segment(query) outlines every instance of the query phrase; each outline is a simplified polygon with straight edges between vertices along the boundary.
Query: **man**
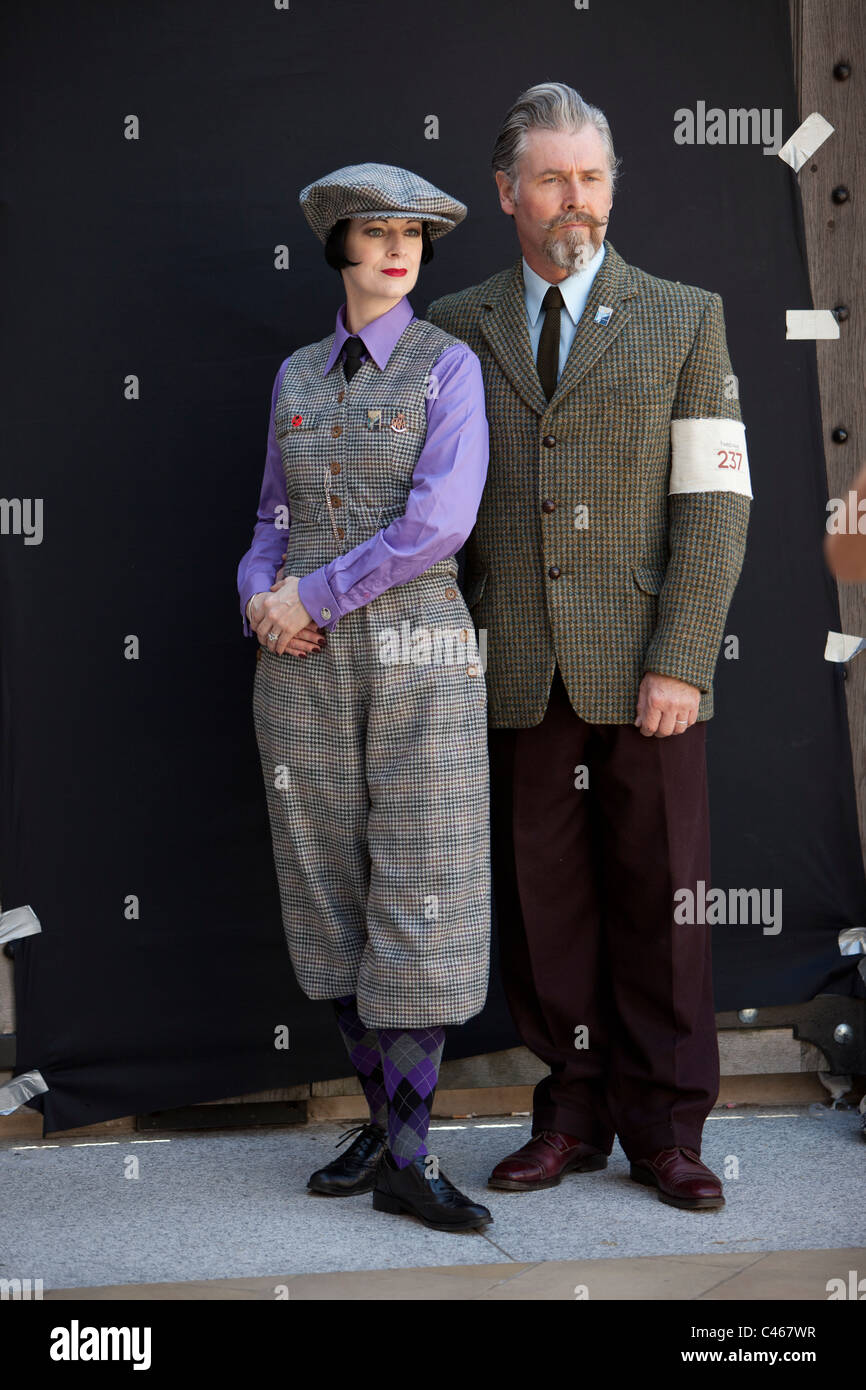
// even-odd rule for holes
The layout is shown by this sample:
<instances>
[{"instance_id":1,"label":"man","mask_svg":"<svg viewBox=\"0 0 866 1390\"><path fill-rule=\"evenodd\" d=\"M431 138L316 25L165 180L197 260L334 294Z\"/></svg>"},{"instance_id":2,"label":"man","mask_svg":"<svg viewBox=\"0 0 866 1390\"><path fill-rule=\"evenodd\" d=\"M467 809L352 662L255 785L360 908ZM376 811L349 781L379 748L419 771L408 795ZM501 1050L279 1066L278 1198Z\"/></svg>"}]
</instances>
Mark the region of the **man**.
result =
<instances>
[{"instance_id":1,"label":"man","mask_svg":"<svg viewBox=\"0 0 866 1390\"><path fill-rule=\"evenodd\" d=\"M712 678L745 548L751 493L745 443L719 295L630 267L605 238L618 166L606 117L568 86L547 82L525 92L506 116L492 162L503 211L513 218L523 257L488 281L431 304L428 319L471 345L483 364L491 447L486 491L466 551L466 597L476 625L487 633L494 882L506 993L520 1036L551 1070L535 1089L531 1141L496 1166L489 1185L509 1191L555 1186L565 1173L603 1168L618 1134L635 1180L657 1188L659 1199L690 1210L724 1205L720 1180L700 1161L702 1126L718 1094L719 1069L712 988L709 926L681 921L677 892L711 880L704 734L713 710Z\"/></svg>"}]
</instances>

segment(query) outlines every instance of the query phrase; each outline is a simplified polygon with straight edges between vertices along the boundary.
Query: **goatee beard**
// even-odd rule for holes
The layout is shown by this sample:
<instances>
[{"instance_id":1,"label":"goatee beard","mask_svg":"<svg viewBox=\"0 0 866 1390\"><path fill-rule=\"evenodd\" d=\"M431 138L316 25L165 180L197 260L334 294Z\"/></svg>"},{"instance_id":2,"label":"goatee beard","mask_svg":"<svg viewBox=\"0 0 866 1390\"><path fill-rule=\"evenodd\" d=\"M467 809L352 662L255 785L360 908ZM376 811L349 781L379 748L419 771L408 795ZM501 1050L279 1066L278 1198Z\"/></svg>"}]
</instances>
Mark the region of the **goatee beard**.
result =
<instances>
[{"instance_id":1,"label":"goatee beard","mask_svg":"<svg viewBox=\"0 0 866 1390\"><path fill-rule=\"evenodd\" d=\"M543 254L555 265L571 273L583 269L590 264L599 249L576 228L570 228L558 233L553 228L546 237L542 247Z\"/></svg>"}]
</instances>

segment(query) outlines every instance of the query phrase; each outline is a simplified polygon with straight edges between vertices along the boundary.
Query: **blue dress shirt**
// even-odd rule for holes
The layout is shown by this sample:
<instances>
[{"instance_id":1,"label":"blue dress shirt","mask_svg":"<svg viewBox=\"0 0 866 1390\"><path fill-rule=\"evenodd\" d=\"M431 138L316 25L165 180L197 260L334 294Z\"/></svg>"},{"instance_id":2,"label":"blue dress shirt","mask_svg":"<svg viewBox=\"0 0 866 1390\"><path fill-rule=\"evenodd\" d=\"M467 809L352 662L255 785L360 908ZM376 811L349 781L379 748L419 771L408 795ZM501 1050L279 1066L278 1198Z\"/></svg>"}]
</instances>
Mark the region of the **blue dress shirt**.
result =
<instances>
[{"instance_id":1,"label":"blue dress shirt","mask_svg":"<svg viewBox=\"0 0 866 1390\"><path fill-rule=\"evenodd\" d=\"M560 315L560 347L557 379L561 375L573 342L579 320L585 307L591 286L604 258L606 248L604 241L588 266L573 273L558 283L564 302L564 308ZM537 360L538 347L545 316L542 306L543 297L552 284L535 273L523 257L523 274L525 290L525 301L533 360Z\"/></svg>"}]
</instances>

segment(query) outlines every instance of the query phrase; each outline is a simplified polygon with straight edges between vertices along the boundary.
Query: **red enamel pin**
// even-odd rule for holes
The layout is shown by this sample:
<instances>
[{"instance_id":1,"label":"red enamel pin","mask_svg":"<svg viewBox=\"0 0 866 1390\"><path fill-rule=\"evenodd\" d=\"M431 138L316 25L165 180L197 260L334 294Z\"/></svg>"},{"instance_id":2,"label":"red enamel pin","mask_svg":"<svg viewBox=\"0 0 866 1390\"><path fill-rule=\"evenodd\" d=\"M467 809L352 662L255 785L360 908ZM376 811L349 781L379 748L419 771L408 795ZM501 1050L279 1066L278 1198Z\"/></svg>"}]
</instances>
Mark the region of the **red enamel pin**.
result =
<instances>
[{"instance_id":1,"label":"red enamel pin","mask_svg":"<svg viewBox=\"0 0 866 1390\"><path fill-rule=\"evenodd\" d=\"M291 423L293 427L301 426L303 418L301 414L297 414L292 417Z\"/></svg>"}]
</instances>

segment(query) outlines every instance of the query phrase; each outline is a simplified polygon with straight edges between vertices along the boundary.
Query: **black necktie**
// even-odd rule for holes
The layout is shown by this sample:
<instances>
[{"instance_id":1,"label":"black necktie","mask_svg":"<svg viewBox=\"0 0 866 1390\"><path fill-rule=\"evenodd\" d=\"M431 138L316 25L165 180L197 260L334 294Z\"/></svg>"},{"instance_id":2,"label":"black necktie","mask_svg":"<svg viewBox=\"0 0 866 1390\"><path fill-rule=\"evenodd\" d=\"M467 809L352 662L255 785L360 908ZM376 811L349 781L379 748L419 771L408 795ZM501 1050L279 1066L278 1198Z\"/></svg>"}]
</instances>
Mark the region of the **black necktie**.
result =
<instances>
[{"instance_id":1,"label":"black necktie","mask_svg":"<svg viewBox=\"0 0 866 1390\"><path fill-rule=\"evenodd\" d=\"M545 313L545 318L540 337L537 354L537 370L546 398L550 401L555 389L558 375L560 340L560 312L564 302L558 286L551 286L545 294L542 303Z\"/></svg>"},{"instance_id":2,"label":"black necktie","mask_svg":"<svg viewBox=\"0 0 866 1390\"><path fill-rule=\"evenodd\" d=\"M344 373L348 383L361 366L361 355L366 351L362 340L356 336L351 336L346 339L344 346L345 359L343 365Z\"/></svg>"}]
</instances>

